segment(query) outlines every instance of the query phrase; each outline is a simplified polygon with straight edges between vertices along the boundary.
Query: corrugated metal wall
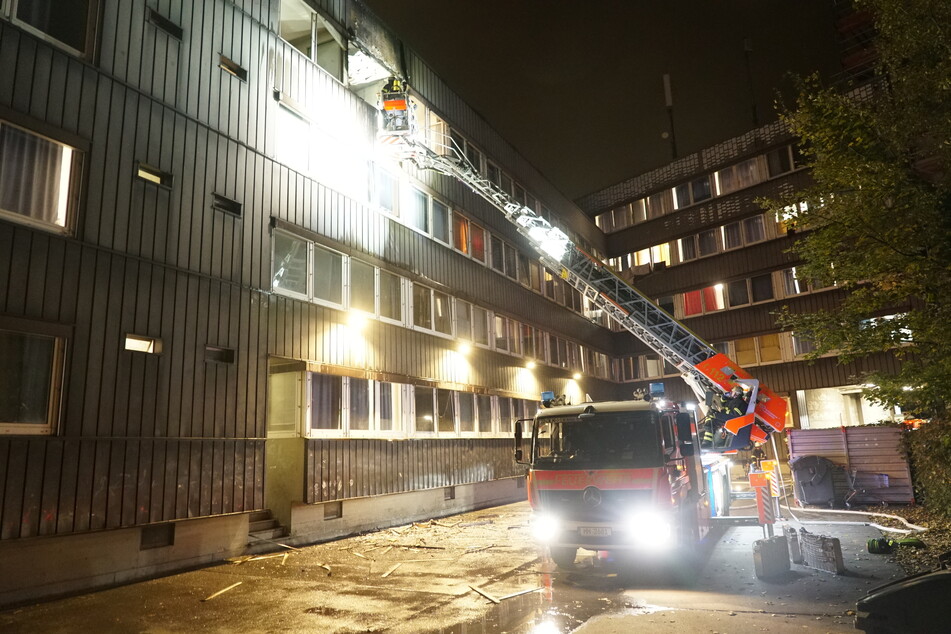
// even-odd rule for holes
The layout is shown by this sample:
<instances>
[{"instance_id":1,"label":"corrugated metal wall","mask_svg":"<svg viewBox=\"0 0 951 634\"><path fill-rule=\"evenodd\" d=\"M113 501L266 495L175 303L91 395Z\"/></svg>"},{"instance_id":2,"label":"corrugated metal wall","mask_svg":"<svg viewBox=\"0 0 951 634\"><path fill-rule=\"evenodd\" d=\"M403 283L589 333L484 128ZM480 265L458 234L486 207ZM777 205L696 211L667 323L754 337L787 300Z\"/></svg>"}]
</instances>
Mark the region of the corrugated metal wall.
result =
<instances>
[{"instance_id":1,"label":"corrugated metal wall","mask_svg":"<svg viewBox=\"0 0 951 634\"><path fill-rule=\"evenodd\" d=\"M823 429L792 429L788 432L790 460L805 456L814 455L826 458L843 469L834 479L838 499L844 499L848 492L848 478L844 475L846 471L856 474L855 485L857 492L852 500L852 504L914 504L914 495L908 461L901 447L902 428L889 426L861 426ZM887 487L883 487L885 480L882 475L887 476Z\"/></svg>"},{"instance_id":2,"label":"corrugated metal wall","mask_svg":"<svg viewBox=\"0 0 951 634\"><path fill-rule=\"evenodd\" d=\"M273 34L279 3L262 0L189 2L104 0L95 63L80 60L0 19L0 118L78 146L83 152L83 178L75 234L68 238L0 220L0 318L58 328L67 341L61 420L54 437L0 437L0 539L71 533L262 508L268 355L359 367L442 382L457 379L439 357L454 342L407 329L375 323L374 352L365 366L329 334L341 317L334 310L270 294L271 221L276 218L320 235L321 240L355 256L541 326L610 349L610 334L568 310L553 310L550 301L278 161L275 87L316 111L315 127L334 112L358 123L349 142L368 147L374 137L374 110ZM311 440L310 482L347 483L334 497L458 484L515 474L509 439L441 439L396 441ZM474 362L474 382L510 394L518 391L519 358L487 351ZM448 178L420 175L438 191L446 190L514 236L499 215ZM470 111L458 104L464 131L492 150L494 134ZM147 355L123 350L123 337L130 333L162 339L162 355ZM135 178L138 161L172 174L170 188ZM211 209L213 192L242 203L241 218ZM149 7L183 28L180 41L149 21ZM235 350L233 364L205 360L205 345ZM327 0L320 3L344 23L352 2ZM247 70L246 82L221 70L219 54ZM459 101L433 76L426 84L448 102ZM564 370L541 367L540 380ZM592 393L612 386L592 379ZM328 452L349 458L328 462Z\"/></svg>"},{"instance_id":3,"label":"corrugated metal wall","mask_svg":"<svg viewBox=\"0 0 951 634\"><path fill-rule=\"evenodd\" d=\"M514 462L512 440L507 438L464 438L447 440L427 439L388 440L384 439L312 439L307 442L306 502L311 503L481 482L524 474L524 469Z\"/></svg>"}]
</instances>

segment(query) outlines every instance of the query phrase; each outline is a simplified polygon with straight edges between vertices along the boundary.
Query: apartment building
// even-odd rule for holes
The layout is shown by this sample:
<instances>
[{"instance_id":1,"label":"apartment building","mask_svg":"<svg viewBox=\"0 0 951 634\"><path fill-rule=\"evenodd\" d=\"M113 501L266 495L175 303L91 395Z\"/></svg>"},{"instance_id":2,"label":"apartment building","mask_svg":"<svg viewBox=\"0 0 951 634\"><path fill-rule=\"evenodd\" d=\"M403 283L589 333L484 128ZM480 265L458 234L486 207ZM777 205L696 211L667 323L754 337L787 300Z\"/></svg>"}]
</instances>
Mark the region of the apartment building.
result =
<instances>
[{"instance_id":1,"label":"apartment building","mask_svg":"<svg viewBox=\"0 0 951 634\"><path fill-rule=\"evenodd\" d=\"M607 235L606 258L619 274L718 350L727 355L789 401L789 426L812 428L871 423L895 418L900 413L884 409L863 399L857 377L871 369L895 369L898 361L889 353L842 366L833 355L809 363L802 356L813 350L811 342L793 332L781 332L775 318L782 306L801 313L834 308L841 299L841 289L821 286L796 274L798 261L791 250L799 236L786 228L787 216L797 213L794 205L779 217L765 212L758 201L791 194L809 184L809 176L790 133L780 121L759 128L582 198L579 202ZM634 339L618 334L618 379L632 389L645 388L661 381L671 399L690 403L696 399L672 367Z\"/></svg>"},{"instance_id":2,"label":"apartment building","mask_svg":"<svg viewBox=\"0 0 951 634\"><path fill-rule=\"evenodd\" d=\"M523 475L511 457L512 421L533 414L543 389L578 399L616 396L613 353L619 338L583 297L539 265L530 247L500 214L458 182L396 162L376 141L378 91L385 77L396 74L410 82L420 132L437 152L457 148L487 177L556 224L592 253L605 252L605 236L575 204L567 200L357 0L207 0L191 3L144 0L6 1L0 19L0 278L0 562L20 573L0 578L0 605L154 575L243 553L259 513L269 510L284 532L283 543L302 543L524 498ZM618 255L620 232L607 236Z\"/></svg>"}]
</instances>

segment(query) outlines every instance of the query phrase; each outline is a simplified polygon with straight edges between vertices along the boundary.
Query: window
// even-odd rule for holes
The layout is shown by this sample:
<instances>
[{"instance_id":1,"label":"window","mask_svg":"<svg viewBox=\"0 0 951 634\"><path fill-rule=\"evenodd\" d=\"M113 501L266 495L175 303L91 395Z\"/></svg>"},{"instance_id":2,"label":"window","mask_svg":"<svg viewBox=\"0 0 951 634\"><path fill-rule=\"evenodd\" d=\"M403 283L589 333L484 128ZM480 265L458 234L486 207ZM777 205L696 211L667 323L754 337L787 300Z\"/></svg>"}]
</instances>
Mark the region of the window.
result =
<instances>
[{"instance_id":1,"label":"window","mask_svg":"<svg viewBox=\"0 0 951 634\"><path fill-rule=\"evenodd\" d=\"M763 215L762 214L743 220L743 226L746 244L749 244L765 240L765 228Z\"/></svg>"},{"instance_id":2,"label":"window","mask_svg":"<svg viewBox=\"0 0 951 634\"><path fill-rule=\"evenodd\" d=\"M491 265L494 270L504 273L504 250L503 241L496 236L492 235L491 238Z\"/></svg>"},{"instance_id":3,"label":"window","mask_svg":"<svg viewBox=\"0 0 951 634\"><path fill-rule=\"evenodd\" d=\"M534 349L536 358L542 361L546 361L547 357L546 352L546 345L547 338L545 333L539 329L534 329Z\"/></svg>"},{"instance_id":4,"label":"window","mask_svg":"<svg viewBox=\"0 0 951 634\"><path fill-rule=\"evenodd\" d=\"M812 339L793 333L792 336L793 351L796 356L804 355L813 352L816 348L815 344Z\"/></svg>"},{"instance_id":5,"label":"window","mask_svg":"<svg viewBox=\"0 0 951 634\"><path fill-rule=\"evenodd\" d=\"M678 240L678 242L680 253L680 260L684 262L698 258L697 257L697 249L696 236L690 236Z\"/></svg>"},{"instance_id":6,"label":"window","mask_svg":"<svg viewBox=\"0 0 951 634\"><path fill-rule=\"evenodd\" d=\"M666 190L652 195L647 198L647 217L650 219L657 218L667 213L673 209L671 190Z\"/></svg>"},{"instance_id":7,"label":"window","mask_svg":"<svg viewBox=\"0 0 951 634\"><path fill-rule=\"evenodd\" d=\"M650 248L651 258L652 264L657 265L661 264L666 265L670 265L670 252L669 243L664 243Z\"/></svg>"},{"instance_id":8,"label":"window","mask_svg":"<svg viewBox=\"0 0 951 634\"><path fill-rule=\"evenodd\" d=\"M643 355L644 365L644 378L654 378L663 376L663 369L664 365L662 360L659 355Z\"/></svg>"},{"instance_id":9,"label":"window","mask_svg":"<svg viewBox=\"0 0 951 634\"><path fill-rule=\"evenodd\" d=\"M500 177L501 173L498 167L492 163L487 161L486 164L486 176L489 181L497 186L500 186Z\"/></svg>"},{"instance_id":10,"label":"window","mask_svg":"<svg viewBox=\"0 0 951 634\"><path fill-rule=\"evenodd\" d=\"M512 399L508 397L500 397L498 399L499 421L499 431L503 433L508 433L514 429L514 423L515 417L513 413L513 408Z\"/></svg>"},{"instance_id":11,"label":"window","mask_svg":"<svg viewBox=\"0 0 951 634\"><path fill-rule=\"evenodd\" d=\"M489 314L487 310L473 305L473 319L472 323L473 331L473 342L480 345L489 346Z\"/></svg>"},{"instance_id":12,"label":"window","mask_svg":"<svg viewBox=\"0 0 951 634\"><path fill-rule=\"evenodd\" d=\"M472 305L456 298L455 303L455 313L456 327L455 332L457 337L463 339L471 341L473 339L472 332Z\"/></svg>"},{"instance_id":13,"label":"window","mask_svg":"<svg viewBox=\"0 0 951 634\"><path fill-rule=\"evenodd\" d=\"M402 306L402 279L397 275L381 270L380 273L380 316L386 319L402 323L403 321Z\"/></svg>"},{"instance_id":14,"label":"window","mask_svg":"<svg viewBox=\"0 0 951 634\"><path fill-rule=\"evenodd\" d=\"M0 374L0 434L16 434L47 435L53 433L58 418L59 408L58 396L63 370L63 354L65 343L61 337L7 330L0 330L0 361L3 365L3 370Z\"/></svg>"},{"instance_id":15,"label":"window","mask_svg":"<svg viewBox=\"0 0 951 634\"><path fill-rule=\"evenodd\" d=\"M307 296L308 292L308 241L280 232L275 232L273 238L272 289L276 291L282 291L293 294Z\"/></svg>"},{"instance_id":16,"label":"window","mask_svg":"<svg viewBox=\"0 0 951 634\"><path fill-rule=\"evenodd\" d=\"M686 207L691 204L690 190L690 186L687 182L674 188L674 206L678 209Z\"/></svg>"},{"instance_id":17,"label":"window","mask_svg":"<svg viewBox=\"0 0 951 634\"><path fill-rule=\"evenodd\" d=\"M723 233L723 239L724 249L733 249L743 246L740 222L733 222L722 227Z\"/></svg>"},{"instance_id":18,"label":"window","mask_svg":"<svg viewBox=\"0 0 951 634\"><path fill-rule=\"evenodd\" d=\"M494 322L494 334L495 348L498 350L509 351L508 330L508 319L499 315L495 315Z\"/></svg>"},{"instance_id":19,"label":"window","mask_svg":"<svg viewBox=\"0 0 951 634\"><path fill-rule=\"evenodd\" d=\"M470 236L471 254L473 258L483 263L486 263L485 242L485 232L482 227L471 222L469 226L470 232Z\"/></svg>"},{"instance_id":20,"label":"window","mask_svg":"<svg viewBox=\"0 0 951 634\"><path fill-rule=\"evenodd\" d=\"M751 278L750 282L751 290L751 295L753 303L774 299L771 274L765 274Z\"/></svg>"},{"instance_id":21,"label":"window","mask_svg":"<svg viewBox=\"0 0 951 634\"><path fill-rule=\"evenodd\" d=\"M311 373L310 378L311 397L310 402L310 420L309 429L314 430L343 430L342 410L343 384L343 377L315 373Z\"/></svg>"},{"instance_id":22,"label":"window","mask_svg":"<svg viewBox=\"0 0 951 634\"><path fill-rule=\"evenodd\" d=\"M457 400L457 410L459 422L459 432L466 433L470 433L476 431L476 420L475 395L470 392L459 392L456 394Z\"/></svg>"},{"instance_id":23,"label":"window","mask_svg":"<svg viewBox=\"0 0 951 634\"><path fill-rule=\"evenodd\" d=\"M764 363L782 360L782 355L780 343L780 338L779 334L771 334L758 337L758 345L760 358L760 362Z\"/></svg>"},{"instance_id":24,"label":"window","mask_svg":"<svg viewBox=\"0 0 951 634\"><path fill-rule=\"evenodd\" d=\"M325 248L319 245L314 245L313 252L314 265L313 269L314 291L314 299L320 300L337 305L343 305L343 255Z\"/></svg>"},{"instance_id":25,"label":"window","mask_svg":"<svg viewBox=\"0 0 951 634\"><path fill-rule=\"evenodd\" d=\"M450 298L447 294L437 291L433 291L433 306L434 316L433 320L434 330L447 335L452 335L452 316Z\"/></svg>"},{"instance_id":26,"label":"window","mask_svg":"<svg viewBox=\"0 0 951 634\"><path fill-rule=\"evenodd\" d=\"M413 283L413 324L417 327L431 330L433 326L432 315L432 290L424 286Z\"/></svg>"},{"instance_id":27,"label":"window","mask_svg":"<svg viewBox=\"0 0 951 634\"><path fill-rule=\"evenodd\" d=\"M482 173L482 153L470 143L466 141L466 157L469 162L476 171Z\"/></svg>"},{"instance_id":28,"label":"window","mask_svg":"<svg viewBox=\"0 0 951 634\"><path fill-rule=\"evenodd\" d=\"M415 430L418 432L435 432L435 414L434 403L435 389L429 387L415 386L414 391L415 417Z\"/></svg>"},{"instance_id":29,"label":"window","mask_svg":"<svg viewBox=\"0 0 951 634\"><path fill-rule=\"evenodd\" d=\"M0 216L26 224L65 233L69 231L72 211L74 207L73 196L79 170L81 154L68 146L34 134L0 120Z\"/></svg>"},{"instance_id":30,"label":"window","mask_svg":"<svg viewBox=\"0 0 951 634\"><path fill-rule=\"evenodd\" d=\"M719 171L714 174L716 185L717 195L724 195L737 189L738 187L732 167L730 167Z\"/></svg>"},{"instance_id":31,"label":"window","mask_svg":"<svg viewBox=\"0 0 951 634\"><path fill-rule=\"evenodd\" d=\"M452 434L456 432L455 409L455 402L454 393L449 390L440 388L436 390L437 407L436 411L437 415L437 430L441 433L448 433Z\"/></svg>"},{"instance_id":32,"label":"window","mask_svg":"<svg viewBox=\"0 0 951 634\"><path fill-rule=\"evenodd\" d=\"M62 2L54 0L17 0L12 3L11 16L14 22L30 31L75 53L85 55L90 52L92 41L92 32L90 28L90 17L97 14L94 0L74 0L70 2Z\"/></svg>"},{"instance_id":33,"label":"window","mask_svg":"<svg viewBox=\"0 0 951 634\"><path fill-rule=\"evenodd\" d=\"M539 262L535 260L529 260L529 266L530 286L535 292L542 293L541 280L541 266Z\"/></svg>"},{"instance_id":34,"label":"window","mask_svg":"<svg viewBox=\"0 0 951 634\"><path fill-rule=\"evenodd\" d=\"M444 243L449 244L450 240L449 215L449 208L443 203L433 198L432 203L432 236L436 239Z\"/></svg>"},{"instance_id":35,"label":"window","mask_svg":"<svg viewBox=\"0 0 951 634\"><path fill-rule=\"evenodd\" d=\"M757 363L755 338L747 338L739 339L734 342L735 354L735 361L741 366L749 366Z\"/></svg>"},{"instance_id":36,"label":"window","mask_svg":"<svg viewBox=\"0 0 951 634\"><path fill-rule=\"evenodd\" d=\"M692 198L694 203L709 199L712 195L711 181L709 176L704 176L691 182L691 186Z\"/></svg>"},{"instance_id":37,"label":"window","mask_svg":"<svg viewBox=\"0 0 951 634\"><path fill-rule=\"evenodd\" d=\"M704 307L707 312L721 310L725 308L722 284L718 284L703 289Z\"/></svg>"},{"instance_id":38,"label":"window","mask_svg":"<svg viewBox=\"0 0 951 634\"><path fill-rule=\"evenodd\" d=\"M376 267L358 260L350 260L350 307L365 312L375 314L376 310L375 304L376 296L375 285Z\"/></svg>"},{"instance_id":39,"label":"window","mask_svg":"<svg viewBox=\"0 0 951 634\"><path fill-rule=\"evenodd\" d=\"M716 229L701 232L698 237L699 249L699 256L706 256L714 254L719 251L719 247L717 234L720 232Z\"/></svg>"},{"instance_id":40,"label":"window","mask_svg":"<svg viewBox=\"0 0 951 634\"><path fill-rule=\"evenodd\" d=\"M759 157L753 157L740 163L735 166L735 172L737 189L749 187L764 180L763 174L760 165Z\"/></svg>"},{"instance_id":41,"label":"window","mask_svg":"<svg viewBox=\"0 0 951 634\"><path fill-rule=\"evenodd\" d=\"M457 212L453 212L453 245L456 250L466 254L470 253L469 240L469 222L464 216Z\"/></svg>"},{"instance_id":42,"label":"window","mask_svg":"<svg viewBox=\"0 0 951 634\"><path fill-rule=\"evenodd\" d=\"M380 431L400 431L403 427L403 407L402 400L404 392L402 385L384 382L376 382L376 395L378 427Z\"/></svg>"},{"instance_id":43,"label":"window","mask_svg":"<svg viewBox=\"0 0 951 634\"><path fill-rule=\"evenodd\" d=\"M520 348L524 356L533 358L537 358L535 347L535 328L526 324L518 324L520 343Z\"/></svg>"},{"instance_id":44,"label":"window","mask_svg":"<svg viewBox=\"0 0 951 634\"><path fill-rule=\"evenodd\" d=\"M491 433L493 429L492 420L492 403L491 396L487 395L476 395L476 401L477 411L476 415L477 421L477 431L480 433Z\"/></svg>"},{"instance_id":45,"label":"window","mask_svg":"<svg viewBox=\"0 0 951 634\"><path fill-rule=\"evenodd\" d=\"M398 197L398 181L387 171L378 165L374 167L373 190L371 197L371 201L376 205L385 210L394 213L398 211L396 204Z\"/></svg>"},{"instance_id":46,"label":"window","mask_svg":"<svg viewBox=\"0 0 951 634\"><path fill-rule=\"evenodd\" d=\"M344 56L345 52L338 42L343 40L333 27L313 10L302 0L280 0L280 14L279 33L281 37L304 55L316 63L339 81L343 81Z\"/></svg>"},{"instance_id":47,"label":"window","mask_svg":"<svg viewBox=\"0 0 951 634\"><path fill-rule=\"evenodd\" d=\"M517 252L515 248L504 242L504 274L512 279L517 279Z\"/></svg>"},{"instance_id":48,"label":"window","mask_svg":"<svg viewBox=\"0 0 951 634\"><path fill-rule=\"evenodd\" d=\"M749 304L749 294L747 284L747 280L745 279L728 283L728 296L730 308Z\"/></svg>"},{"instance_id":49,"label":"window","mask_svg":"<svg viewBox=\"0 0 951 634\"><path fill-rule=\"evenodd\" d=\"M688 292L683 294L683 316L686 317L703 313L702 312L702 298L700 289Z\"/></svg>"},{"instance_id":50,"label":"window","mask_svg":"<svg viewBox=\"0 0 951 634\"><path fill-rule=\"evenodd\" d=\"M783 270L784 289L786 297L792 296L808 292L807 284L802 280L798 280L795 267Z\"/></svg>"},{"instance_id":51,"label":"window","mask_svg":"<svg viewBox=\"0 0 951 634\"><path fill-rule=\"evenodd\" d=\"M409 225L418 229L429 234L429 215L428 211L429 199L428 195L421 191L413 188L410 193L410 198L404 218Z\"/></svg>"},{"instance_id":52,"label":"window","mask_svg":"<svg viewBox=\"0 0 951 634\"><path fill-rule=\"evenodd\" d=\"M784 147L775 149L767 153L766 158L769 176L773 177L791 171L792 165L789 145Z\"/></svg>"},{"instance_id":53,"label":"window","mask_svg":"<svg viewBox=\"0 0 951 634\"><path fill-rule=\"evenodd\" d=\"M347 414L349 430L369 430L371 425L371 400L370 383L367 379L350 378L347 380L349 408Z\"/></svg>"}]
</instances>

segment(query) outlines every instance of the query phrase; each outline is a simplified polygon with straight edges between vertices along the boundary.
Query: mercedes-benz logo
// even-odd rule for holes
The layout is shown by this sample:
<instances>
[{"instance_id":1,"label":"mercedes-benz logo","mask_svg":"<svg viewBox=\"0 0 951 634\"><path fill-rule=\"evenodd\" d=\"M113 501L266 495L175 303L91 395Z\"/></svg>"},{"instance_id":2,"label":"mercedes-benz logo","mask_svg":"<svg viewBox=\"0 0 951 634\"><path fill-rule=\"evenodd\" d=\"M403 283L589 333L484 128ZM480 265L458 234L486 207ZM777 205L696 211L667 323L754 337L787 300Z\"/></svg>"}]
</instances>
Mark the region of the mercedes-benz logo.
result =
<instances>
[{"instance_id":1,"label":"mercedes-benz logo","mask_svg":"<svg viewBox=\"0 0 951 634\"><path fill-rule=\"evenodd\" d=\"M594 507L600 505L602 498L602 494L600 490L592 485L583 490L582 499L585 505Z\"/></svg>"}]
</instances>

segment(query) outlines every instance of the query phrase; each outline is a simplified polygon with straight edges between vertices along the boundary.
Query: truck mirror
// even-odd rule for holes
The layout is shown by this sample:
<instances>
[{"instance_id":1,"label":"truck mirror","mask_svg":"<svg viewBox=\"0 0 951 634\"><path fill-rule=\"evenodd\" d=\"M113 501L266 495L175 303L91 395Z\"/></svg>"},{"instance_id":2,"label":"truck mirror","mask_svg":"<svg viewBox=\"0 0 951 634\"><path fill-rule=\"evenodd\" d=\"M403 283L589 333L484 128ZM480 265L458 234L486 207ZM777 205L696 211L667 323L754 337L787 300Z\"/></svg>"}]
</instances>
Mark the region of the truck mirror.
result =
<instances>
[{"instance_id":1,"label":"truck mirror","mask_svg":"<svg viewBox=\"0 0 951 634\"><path fill-rule=\"evenodd\" d=\"M686 413L678 413L676 416L677 434L680 441L679 446L681 456L686 457L690 457L694 455L695 451L693 440L692 421L691 416Z\"/></svg>"},{"instance_id":2,"label":"truck mirror","mask_svg":"<svg viewBox=\"0 0 951 634\"><path fill-rule=\"evenodd\" d=\"M681 440L692 441L692 420L690 415L686 413L678 413L676 416L676 420L678 435Z\"/></svg>"},{"instance_id":3,"label":"truck mirror","mask_svg":"<svg viewBox=\"0 0 951 634\"><path fill-rule=\"evenodd\" d=\"M514 455L516 463L521 463L523 459L522 440L522 421L519 420L514 423L514 440L515 446Z\"/></svg>"}]
</instances>

